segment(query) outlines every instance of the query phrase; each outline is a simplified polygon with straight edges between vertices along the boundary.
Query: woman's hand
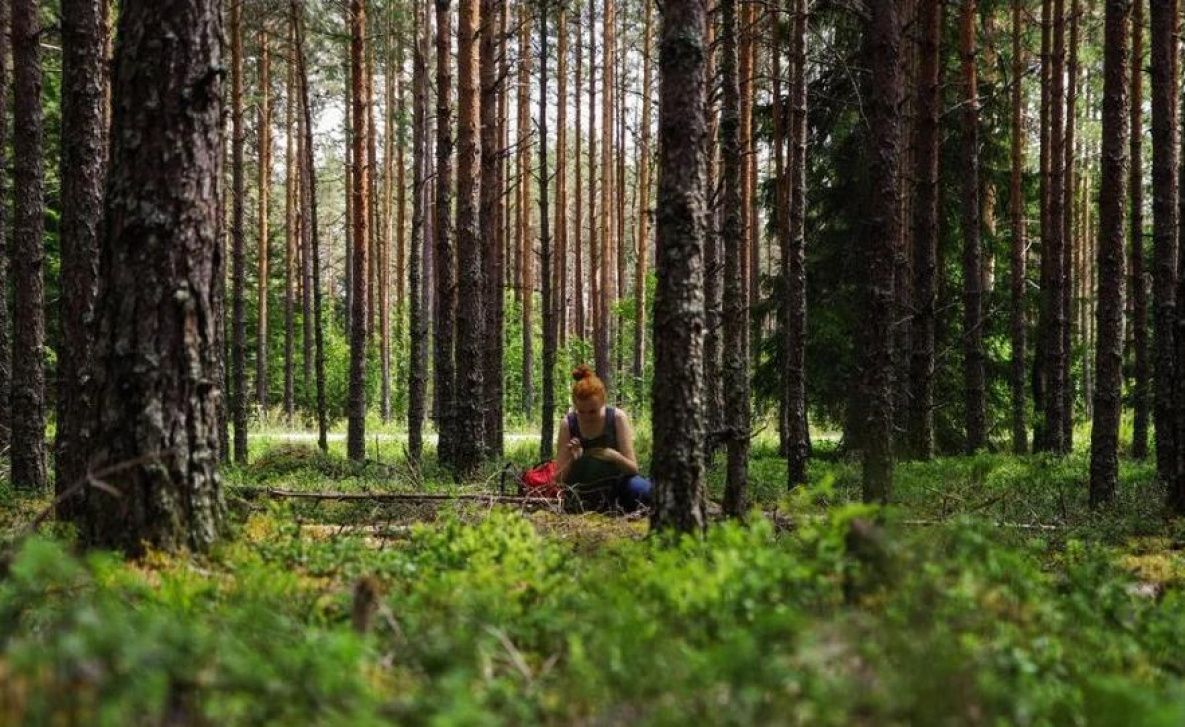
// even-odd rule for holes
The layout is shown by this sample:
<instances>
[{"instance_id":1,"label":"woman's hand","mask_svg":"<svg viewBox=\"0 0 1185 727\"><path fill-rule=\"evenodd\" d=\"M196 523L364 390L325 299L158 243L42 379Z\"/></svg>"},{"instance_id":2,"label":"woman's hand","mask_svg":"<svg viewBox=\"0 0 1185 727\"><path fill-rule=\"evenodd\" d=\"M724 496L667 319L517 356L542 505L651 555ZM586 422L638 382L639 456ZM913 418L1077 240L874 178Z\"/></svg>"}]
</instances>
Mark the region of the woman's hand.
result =
<instances>
[{"instance_id":1,"label":"woman's hand","mask_svg":"<svg viewBox=\"0 0 1185 727\"><path fill-rule=\"evenodd\" d=\"M567 445L568 451L573 461L579 459L583 453L582 445L579 438L574 437L570 439Z\"/></svg>"}]
</instances>

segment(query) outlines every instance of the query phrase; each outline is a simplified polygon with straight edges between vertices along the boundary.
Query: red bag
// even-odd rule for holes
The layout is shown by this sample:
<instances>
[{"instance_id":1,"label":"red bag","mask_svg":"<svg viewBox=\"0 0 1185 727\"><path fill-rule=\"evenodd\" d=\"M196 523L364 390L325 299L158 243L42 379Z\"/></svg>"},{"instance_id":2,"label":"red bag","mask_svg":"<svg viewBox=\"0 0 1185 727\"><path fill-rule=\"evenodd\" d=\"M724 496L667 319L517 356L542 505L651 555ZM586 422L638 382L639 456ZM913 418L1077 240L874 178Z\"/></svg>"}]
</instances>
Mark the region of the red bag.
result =
<instances>
[{"instance_id":1,"label":"red bag","mask_svg":"<svg viewBox=\"0 0 1185 727\"><path fill-rule=\"evenodd\" d=\"M554 498L559 497L561 489L556 477L558 467L556 461L548 461L524 472L520 477L520 493L527 497Z\"/></svg>"}]
</instances>

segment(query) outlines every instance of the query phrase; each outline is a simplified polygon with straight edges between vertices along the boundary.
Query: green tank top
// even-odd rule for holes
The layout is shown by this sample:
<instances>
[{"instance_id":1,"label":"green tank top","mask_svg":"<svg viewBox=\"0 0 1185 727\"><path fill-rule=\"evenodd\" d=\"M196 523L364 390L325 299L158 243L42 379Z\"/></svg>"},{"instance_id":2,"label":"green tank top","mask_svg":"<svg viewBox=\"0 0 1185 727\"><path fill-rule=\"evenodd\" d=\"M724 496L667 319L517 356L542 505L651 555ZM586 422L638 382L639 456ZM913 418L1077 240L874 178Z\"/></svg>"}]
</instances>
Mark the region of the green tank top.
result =
<instances>
[{"instance_id":1,"label":"green tank top","mask_svg":"<svg viewBox=\"0 0 1185 727\"><path fill-rule=\"evenodd\" d=\"M573 462L568 478L568 483L585 508L596 507L601 499L609 500L616 485L624 473L616 464L586 454L591 450L605 448L618 449L616 430L616 413L614 408L606 407L604 428L598 436L589 438L582 435L576 413L569 413L567 420L571 436L579 438L585 454Z\"/></svg>"}]
</instances>

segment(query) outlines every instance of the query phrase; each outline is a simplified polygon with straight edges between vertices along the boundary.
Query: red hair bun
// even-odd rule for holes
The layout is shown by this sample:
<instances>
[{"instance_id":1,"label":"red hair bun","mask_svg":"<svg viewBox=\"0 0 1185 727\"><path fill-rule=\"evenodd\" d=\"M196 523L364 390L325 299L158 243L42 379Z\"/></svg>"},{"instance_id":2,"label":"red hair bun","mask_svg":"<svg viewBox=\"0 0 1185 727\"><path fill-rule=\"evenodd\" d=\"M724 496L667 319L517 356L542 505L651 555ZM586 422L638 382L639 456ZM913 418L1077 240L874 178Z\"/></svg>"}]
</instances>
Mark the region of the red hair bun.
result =
<instances>
[{"instance_id":1,"label":"red hair bun","mask_svg":"<svg viewBox=\"0 0 1185 727\"><path fill-rule=\"evenodd\" d=\"M592 398L598 398L603 405L606 399L606 392L604 384L601 380L589 366L583 364L575 368L572 375L575 381L572 388L572 400L582 400Z\"/></svg>"}]
</instances>

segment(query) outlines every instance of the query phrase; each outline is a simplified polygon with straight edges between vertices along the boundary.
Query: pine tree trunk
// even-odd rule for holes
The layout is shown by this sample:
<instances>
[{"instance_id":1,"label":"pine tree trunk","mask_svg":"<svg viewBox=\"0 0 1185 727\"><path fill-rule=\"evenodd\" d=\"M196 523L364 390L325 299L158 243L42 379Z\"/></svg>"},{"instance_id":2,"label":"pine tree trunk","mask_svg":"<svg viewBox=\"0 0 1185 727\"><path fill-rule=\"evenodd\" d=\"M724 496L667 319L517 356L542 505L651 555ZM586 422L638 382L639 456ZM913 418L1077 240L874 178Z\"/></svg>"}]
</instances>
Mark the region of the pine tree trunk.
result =
<instances>
[{"instance_id":1,"label":"pine tree trunk","mask_svg":"<svg viewBox=\"0 0 1185 727\"><path fill-rule=\"evenodd\" d=\"M862 415L860 438L863 452L863 497L866 502L888 502L892 494L893 474L892 405L893 258L900 232L898 186L901 139L902 55L902 23L894 3L873 3L866 33L871 75L868 92L869 153L872 199L864 227L865 276L863 325L860 330Z\"/></svg>"},{"instance_id":2,"label":"pine tree trunk","mask_svg":"<svg viewBox=\"0 0 1185 727\"><path fill-rule=\"evenodd\" d=\"M594 364L599 373L603 373L599 345L602 324L600 285L601 266L600 262L599 223L597 215L597 190L596 179L598 164L597 148L596 61L596 0L588 0L588 144L589 148L588 173L588 218L589 222L588 257L588 315L590 319L594 351Z\"/></svg>"},{"instance_id":3,"label":"pine tree trunk","mask_svg":"<svg viewBox=\"0 0 1185 727\"><path fill-rule=\"evenodd\" d=\"M789 166L790 170L789 257L786 266L787 323L788 331L786 371L786 437L788 465L787 483L790 488L806 483L810 443L806 395L806 333L807 329L806 224L807 72L808 0L794 0L792 55L790 154Z\"/></svg>"},{"instance_id":4,"label":"pine tree trunk","mask_svg":"<svg viewBox=\"0 0 1185 727\"><path fill-rule=\"evenodd\" d=\"M102 0L65 0L60 8L63 45L62 68L61 224L59 237L61 249L61 349L59 357L55 492L60 497L87 473L87 462L82 456L90 436L91 372L95 302L97 295L100 240L104 200L107 130L106 20ZM56 516L63 521L72 520L76 496L59 503Z\"/></svg>"},{"instance_id":5,"label":"pine tree trunk","mask_svg":"<svg viewBox=\"0 0 1185 727\"><path fill-rule=\"evenodd\" d=\"M554 438L555 388L554 373L556 362L556 342L555 311L552 299L554 293L552 285L552 242L550 234L548 184L548 125L547 121L549 40L548 35L548 0L541 0L539 9L540 65L539 70L540 88L539 107L537 123L539 130L539 202L540 258L541 310L543 341L542 358L542 419L540 449L540 458L547 460L552 458L554 451Z\"/></svg>"},{"instance_id":6,"label":"pine tree trunk","mask_svg":"<svg viewBox=\"0 0 1185 727\"><path fill-rule=\"evenodd\" d=\"M707 232L704 244L704 286L705 308L704 363L705 378L706 426L710 435L706 444L710 457L714 454L716 446L721 440L717 435L724 427L722 333L721 319L723 303L723 268L722 259L724 243L721 237L720 170L720 111L718 94L712 94L709 101L708 175L705 188L705 196L708 206ZM712 13L709 18L708 37L709 50L707 75L711 79L716 79L719 49L718 36L719 13ZM655 261L659 256L659 239L655 237Z\"/></svg>"},{"instance_id":7,"label":"pine tree trunk","mask_svg":"<svg viewBox=\"0 0 1185 727\"><path fill-rule=\"evenodd\" d=\"M1054 0L1052 15L1052 41L1050 105L1050 158L1048 223L1049 230L1043 241L1043 264L1047 269L1047 283L1042 290L1042 317L1045 391L1044 402L1043 445L1050 453L1063 454L1067 451L1064 426L1067 352L1064 347L1063 328L1067 322L1064 304L1065 271L1062 263L1065 247L1063 219L1065 212L1065 124L1064 107L1065 91L1064 68L1065 43L1064 0Z\"/></svg>"},{"instance_id":8,"label":"pine tree trunk","mask_svg":"<svg viewBox=\"0 0 1185 727\"><path fill-rule=\"evenodd\" d=\"M321 263L321 247L318 223L315 159L312 131L313 126L305 48L302 6L293 0L292 12L296 19L296 55L300 93L301 129L302 133L300 182L301 186L301 228L302 245L308 253L310 276L306 287L312 291L312 308L309 316L312 320L314 345L313 354L315 409L318 431L318 445L322 452L328 452L328 418L326 400L325 361L323 324L323 293Z\"/></svg>"},{"instance_id":9,"label":"pine tree trunk","mask_svg":"<svg viewBox=\"0 0 1185 727\"><path fill-rule=\"evenodd\" d=\"M1040 141L1039 160L1040 265L1039 272L1040 305L1032 368L1032 384L1035 415L1033 426L1033 451L1045 451L1050 448L1046 438L1045 412L1047 383L1046 378L1047 357L1046 346L1047 313L1046 308L1047 294L1050 284L1051 259L1047 253L1051 231L1050 213L1051 165L1051 149L1052 25L1053 0L1042 0L1041 31Z\"/></svg>"},{"instance_id":10,"label":"pine tree trunk","mask_svg":"<svg viewBox=\"0 0 1185 727\"><path fill-rule=\"evenodd\" d=\"M221 535L224 510L218 468L217 316L213 290L220 265L221 227L217 192L221 188L220 137L222 94L220 68L221 4L212 0L182 0L168 5L142 0L125 0L120 7L119 44L114 64L112 146L95 340L95 405L89 413L92 433L83 459L98 471L107 470L104 489L85 488L78 512L79 531L85 543L138 555L145 549L206 551Z\"/></svg>"},{"instance_id":11,"label":"pine tree trunk","mask_svg":"<svg viewBox=\"0 0 1185 727\"><path fill-rule=\"evenodd\" d=\"M652 411L665 413L653 422L653 473L655 489L652 528L701 533L706 524L704 375L702 365L704 321L703 250L707 218L705 193L708 75L707 3L703 0L669 0L664 5L659 47L660 96L657 219L658 252L654 328L664 334L655 338L655 375Z\"/></svg>"},{"instance_id":12,"label":"pine tree trunk","mask_svg":"<svg viewBox=\"0 0 1185 727\"><path fill-rule=\"evenodd\" d=\"M1017 455L1028 452L1025 375L1026 345L1026 244L1025 205L1022 186L1023 170L1023 100L1022 87L1023 73L1021 0L1013 0L1012 11L1011 165L1010 202L1011 234L1010 247L1011 300L1010 315L1012 417L1012 449Z\"/></svg>"},{"instance_id":13,"label":"pine tree trunk","mask_svg":"<svg viewBox=\"0 0 1185 727\"><path fill-rule=\"evenodd\" d=\"M505 211L499 172L500 144L499 133L498 100L503 81L499 76L498 57L503 47L498 27L499 3L494 0L482 0L481 9L480 51L481 101L480 105L481 147L480 229L484 247L485 286L484 291L485 312L484 375L484 434L486 451L495 457L502 452L502 393L503 281L502 238L500 220Z\"/></svg>"},{"instance_id":14,"label":"pine tree trunk","mask_svg":"<svg viewBox=\"0 0 1185 727\"><path fill-rule=\"evenodd\" d=\"M456 363L458 393L454 408L458 433L452 449L454 466L459 473L472 474L483 459L485 439L484 370L481 364L485 348L482 251L479 223L479 201L481 141L479 134L479 99L480 89L478 63L479 0L460 0L458 7L457 197L456 230L458 265L458 283L456 325Z\"/></svg>"},{"instance_id":15,"label":"pine tree trunk","mask_svg":"<svg viewBox=\"0 0 1185 727\"><path fill-rule=\"evenodd\" d=\"M915 459L929 459L934 449L934 393L937 290L936 279L940 197L938 188L940 135L939 118L941 111L941 71L940 54L943 7L941 0L922 0L918 10L920 27L919 70L915 95L916 137L914 141L914 206L911 263L912 271L913 315L911 320L910 391L907 421L908 454Z\"/></svg>"},{"instance_id":16,"label":"pine tree trunk","mask_svg":"<svg viewBox=\"0 0 1185 727\"><path fill-rule=\"evenodd\" d=\"M752 212L756 191L750 185L750 169L755 163L755 147L753 139L753 112L755 89L754 44L755 0L739 0L739 70L741 169L741 201L743 220L743 265L746 295L751 305L754 300L754 281L750 278L751 258L757 255L756 244L757 232L751 228ZM721 266L726 265L728 240L722 235ZM747 360L750 356L750 337L747 330L743 346ZM721 359L725 361L730 354L725 343ZM721 215L727 215L727 208L722 208ZM725 407L727 408L727 392L724 392ZM724 277L724 287L727 288L727 273ZM722 311L726 305L722 299ZM721 193L723 193L723 184L721 180ZM727 316L723 314L722 319L722 323Z\"/></svg>"},{"instance_id":17,"label":"pine tree trunk","mask_svg":"<svg viewBox=\"0 0 1185 727\"><path fill-rule=\"evenodd\" d=\"M366 73L366 0L351 0L351 69L353 134L352 203L354 237L351 241L353 297L350 315L350 339L347 452L351 460L362 461L367 453L365 441L367 344L369 298L368 284L370 225L369 165L367 161L369 89Z\"/></svg>"},{"instance_id":18,"label":"pine tree trunk","mask_svg":"<svg viewBox=\"0 0 1185 727\"><path fill-rule=\"evenodd\" d=\"M568 77L567 54L567 9L561 5L557 10L557 106L556 179L555 246L553 305L557 347L562 349L567 339L568 295L568 191L567 87Z\"/></svg>"},{"instance_id":19,"label":"pine tree trunk","mask_svg":"<svg viewBox=\"0 0 1185 727\"><path fill-rule=\"evenodd\" d=\"M595 344L595 358L597 373L607 387L612 387L611 344L611 321L614 292L612 257L615 248L614 197L613 131L614 127L613 104L615 65L615 13L614 0L604 0L602 23L601 126L601 169L599 235L601 243L599 301L600 321Z\"/></svg>"},{"instance_id":20,"label":"pine tree trunk","mask_svg":"<svg viewBox=\"0 0 1185 727\"><path fill-rule=\"evenodd\" d=\"M977 0L962 0L960 31L962 77L964 94L961 105L962 137L961 173L962 179L963 290L963 338L966 451L970 454L986 446L986 407L983 330L983 274L981 236L979 166L979 104L975 60L976 54L975 21L977 13Z\"/></svg>"},{"instance_id":21,"label":"pine tree trunk","mask_svg":"<svg viewBox=\"0 0 1185 727\"><path fill-rule=\"evenodd\" d=\"M519 6L517 113L518 154L517 159L518 188L517 223L517 249L520 260L519 267L520 276L519 285L521 308L521 341L522 349L521 372L523 391L521 404L523 417L531 419L534 403L533 307L535 282L533 234L531 228L531 172L530 154L531 150L530 85L530 45L531 23L530 11L525 0L521 0Z\"/></svg>"},{"instance_id":22,"label":"pine tree trunk","mask_svg":"<svg viewBox=\"0 0 1185 727\"><path fill-rule=\"evenodd\" d=\"M584 237L583 153L582 94L584 49L581 32L580 16L576 15L576 42L575 87L572 102L575 112L575 146L574 150L575 210L572 245L574 258L573 267L574 326L572 331L576 337L583 340L587 335L586 322L584 270Z\"/></svg>"},{"instance_id":23,"label":"pine tree trunk","mask_svg":"<svg viewBox=\"0 0 1185 727\"><path fill-rule=\"evenodd\" d=\"M300 165L297 157L296 86L295 61L289 60L286 71L285 116L285 276L284 303L284 374L283 405L286 423L292 427L295 417L295 382L294 359L295 333L295 305L298 253L298 238L299 181L296 177ZM295 54L295 30L296 20L294 15L290 20L289 39L292 53Z\"/></svg>"},{"instance_id":24,"label":"pine tree trunk","mask_svg":"<svg viewBox=\"0 0 1185 727\"><path fill-rule=\"evenodd\" d=\"M388 12L386 20L383 115L384 123L383 144L384 142L381 206L382 210L379 243L378 281L380 357L380 414L384 424L389 423L392 416L392 379L391 356L392 336L391 323L391 257L393 225L393 209L395 126L394 120L395 106L395 80L397 73L393 41L393 16Z\"/></svg>"},{"instance_id":25,"label":"pine tree trunk","mask_svg":"<svg viewBox=\"0 0 1185 727\"><path fill-rule=\"evenodd\" d=\"M1148 344L1148 289L1145 270L1143 197L1143 132L1142 95L1144 60L1143 50L1144 0L1132 0L1132 46L1130 124L1130 181L1131 209L1130 242L1131 274L1129 288L1132 304L1130 324L1134 359L1132 396L1134 413L1132 441L1132 456L1140 461L1147 458L1151 402L1150 391L1150 368Z\"/></svg>"},{"instance_id":26,"label":"pine tree trunk","mask_svg":"<svg viewBox=\"0 0 1185 727\"><path fill-rule=\"evenodd\" d=\"M455 257L449 223L452 209L452 162L453 142L452 131L451 20L449 0L435 0L436 20L436 156L433 263L435 273L433 277L435 304L433 361L435 373L434 395L437 409L438 460L447 466L453 464L455 388L454 347L455 325Z\"/></svg>"},{"instance_id":27,"label":"pine tree trunk","mask_svg":"<svg viewBox=\"0 0 1185 727\"><path fill-rule=\"evenodd\" d=\"M748 335L748 306L744 260L742 188L742 161L737 39L737 0L722 0L720 7L722 28L721 72L722 94L721 129L723 223L721 236L724 246L724 392L727 411L727 461L724 512L735 519L743 517L747 508L749 429L748 359L745 355L745 339Z\"/></svg>"},{"instance_id":28,"label":"pine tree trunk","mask_svg":"<svg viewBox=\"0 0 1185 727\"><path fill-rule=\"evenodd\" d=\"M429 328L425 291L423 270L427 264L425 253L428 247L425 232L428 163L427 137L428 73L427 69L428 39L426 0L416 0L414 9L415 25L413 59L413 132L412 136L413 182L411 236L409 246L408 275L409 315L408 437L408 454L411 465L417 469L421 463L423 442L422 435L425 413L428 360L427 351Z\"/></svg>"},{"instance_id":29,"label":"pine tree trunk","mask_svg":"<svg viewBox=\"0 0 1185 727\"><path fill-rule=\"evenodd\" d=\"M261 416L266 417L268 408L268 337L269 255L269 211L271 180L271 124L270 87L271 81L270 66L269 29L265 26L259 33L260 52L259 71L260 96L258 115L258 190L257 309L256 374L256 399Z\"/></svg>"},{"instance_id":30,"label":"pine tree trunk","mask_svg":"<svg viewBox=\"0 0 1185 727\"><path fill-rule=\"evenodd\" d=\"M1078 43L1079 36L1080 0L1072 0L1070 14L1070 31L1067 70L1065 133L1063 248L1062 252L1063 308L1065 320L1061 330L1063 351L1065 355L1063 409L1062 420L1064 449L1068 452L1073 450L1074 400L1072 327L1070 322L1074 316L1073 294L1075 283L1072 264L1076 254L1075 235L1075 201L1074 192L1076 188L1075 153L1077 90L1079 82ZM1089 355L1084 353L1084 377L1089 370Z\"/></svg>"},{"instance_id":31,"label":"pine tree trunk","mask_svg":"<svg viewBox=\"0 0 1185 727\"><path fill-rule=\"evenodd\" d=\"M654 0L644 0L642 108L638 173L638 198L636 231L634 296L635 302L634 345L632 365L632 374L635 380L635 398L641 403L644 389L646 338L646 281L648 274L649 241L651 234L650 220L651 160L651 138L653 83L653 10Z\"/></svg>"},{"instance_id":32,"label":"pine tree trunk","mask_svg":"<svg viewBox=\"0 0 1185 727\"><path fill-rule=\"evenodd\" d=\"M1154 329L1154 422L1158 474L1164 483L1173 484L1176 475L1177 443L1174 405L1176 301L1176 282L1178 258L1178 101L1177 58L1178 0L1149 0L1152 134L1152 201L1154 258L1153 281ZM1169 505L1177 513L1185 512L1185 491L1174 488L1169 490Z\"/></svg>"},{"instance_id":33,"label":"pine tree trunk","mask_svg":"<svg viewBox=\"0 0 1185 727\"><path fill-rule=\"evenodd\" d=\"M11 412L12 352L11 325L12 320L8 295L0 295L0 451L10 450L12 417ZM10 86L9 60L12 44L12 38L10 30L11 10L11 0L0 0L0 98L7 109ZM0 292L9 290L11 250L8 243L11 223L7 204L0 204ZM0 113L0 200L7 200L9 192L9 137L10 127L7 113Z\"/></svg>"},{"instance_id":34,"label":"pine tree trunk","mask_svg":"<svg viewBox=\"0 0 1185 727\"><path fill-rule=\"evenodd\" d=\"M1098 344L1096 364L1097 382L1093 402L1094 415L1091 438L1090 500L1094 507L1114 500L1118 484L1118 443L1122 398L1124 265L1124 217L1127 194L1128 115L1130 111L1128 96L1128 27L1132 0L1108 0L1105 11L1103 117L1099 217L1100 233L1098 259L1100 281L1097 315Z\"/></svg>"}]
</instances>

